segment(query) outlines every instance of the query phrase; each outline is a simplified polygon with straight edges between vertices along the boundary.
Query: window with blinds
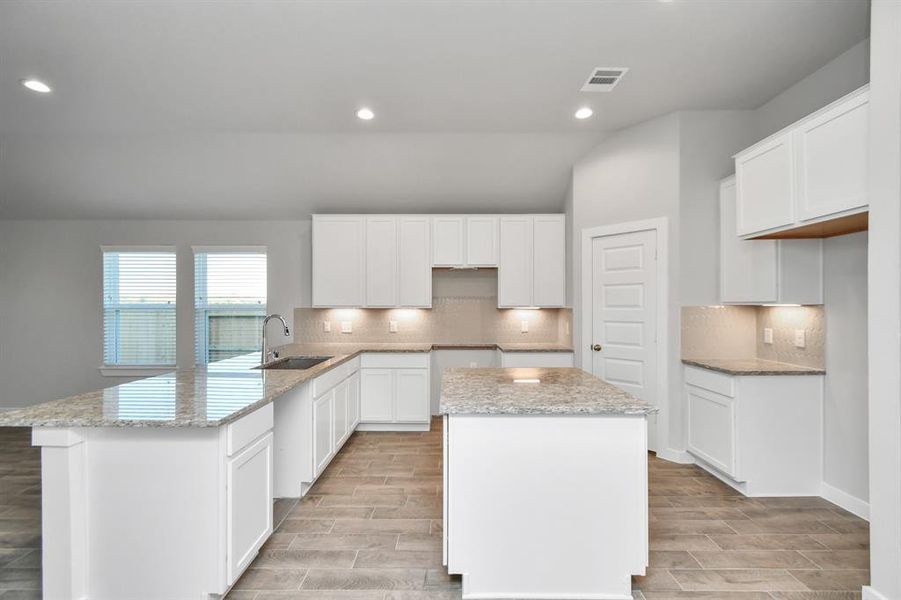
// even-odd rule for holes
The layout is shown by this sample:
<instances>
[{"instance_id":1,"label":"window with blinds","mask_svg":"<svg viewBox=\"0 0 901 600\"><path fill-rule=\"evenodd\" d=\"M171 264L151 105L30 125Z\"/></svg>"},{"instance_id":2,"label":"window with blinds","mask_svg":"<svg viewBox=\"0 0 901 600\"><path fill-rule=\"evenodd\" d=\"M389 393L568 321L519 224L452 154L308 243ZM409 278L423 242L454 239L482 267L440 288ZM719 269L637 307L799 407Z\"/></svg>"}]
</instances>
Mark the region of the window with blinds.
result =
<instances>
[{"instance_id":1,"label":"window with blinds","mask_svg":"<svg viewBox=\"0 0 901 600\"><path fill-rule=\"evenodd\" d=\"M176 253L172 248L132 249L103 248L103 318L104 334L103 361L105 366L174 366L176 362Z\"/></svg>"},{"instance_id":2,"label":"window with blinds","mask_svg":"<svg viewBox=\"0 0 901 600\"><path fill-rule=\"evenodd\" d=\"M195 355L197 364L204 364L252 352L260 352L262 343L261 334L262 322L266 314L267 292L267 258L265 249L235 249L195 248Z\"/></svg>"}]
</instances>

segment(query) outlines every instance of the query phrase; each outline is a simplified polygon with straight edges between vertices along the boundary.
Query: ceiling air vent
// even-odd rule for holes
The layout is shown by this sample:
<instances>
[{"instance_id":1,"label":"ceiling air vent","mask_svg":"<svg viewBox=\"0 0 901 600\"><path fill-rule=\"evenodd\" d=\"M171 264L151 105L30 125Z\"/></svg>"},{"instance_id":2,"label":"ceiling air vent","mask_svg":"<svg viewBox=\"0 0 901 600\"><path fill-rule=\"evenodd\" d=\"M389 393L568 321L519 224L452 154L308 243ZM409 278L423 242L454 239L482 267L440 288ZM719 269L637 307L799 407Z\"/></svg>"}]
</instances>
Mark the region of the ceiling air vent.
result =
<instances>
[{"instance_id":1,"label":"ceiling air vent","mask_svg":"<svg viewBox=\"0 0 901 600\"><path fill-rule=\"evenodd\" d=\"M609 92L616 86L628 70L628 68L602 67L597 67L592 72L588 79L581 89L584 92Z\"/></svg>"}]
</instances>

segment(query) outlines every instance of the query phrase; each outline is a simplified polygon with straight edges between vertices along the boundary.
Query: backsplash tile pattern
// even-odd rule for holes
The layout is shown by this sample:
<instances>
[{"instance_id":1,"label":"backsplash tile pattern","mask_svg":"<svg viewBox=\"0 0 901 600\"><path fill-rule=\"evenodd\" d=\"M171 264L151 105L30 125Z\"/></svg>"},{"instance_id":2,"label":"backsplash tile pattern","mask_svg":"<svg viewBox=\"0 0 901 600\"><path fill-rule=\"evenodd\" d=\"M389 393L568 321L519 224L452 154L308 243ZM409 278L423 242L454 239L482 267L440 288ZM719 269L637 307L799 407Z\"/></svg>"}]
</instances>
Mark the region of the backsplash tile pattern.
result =
<instances>
[{"instance_id":1,"label":"backsplash tile pattern","mask_svg":"<svg viewBox=\"0 0 901 600\"><path fill-rule=\"evenodd\" d=\"M681 317L682 358L757 358L825 369L825 312L823 306L803 306L799 307L781 306L682 306ZM805 330L805 348L796 348L794 342L796 328ZM764 328L773 328L773 344L764 344Z\"/></svg>"}]
</instances>

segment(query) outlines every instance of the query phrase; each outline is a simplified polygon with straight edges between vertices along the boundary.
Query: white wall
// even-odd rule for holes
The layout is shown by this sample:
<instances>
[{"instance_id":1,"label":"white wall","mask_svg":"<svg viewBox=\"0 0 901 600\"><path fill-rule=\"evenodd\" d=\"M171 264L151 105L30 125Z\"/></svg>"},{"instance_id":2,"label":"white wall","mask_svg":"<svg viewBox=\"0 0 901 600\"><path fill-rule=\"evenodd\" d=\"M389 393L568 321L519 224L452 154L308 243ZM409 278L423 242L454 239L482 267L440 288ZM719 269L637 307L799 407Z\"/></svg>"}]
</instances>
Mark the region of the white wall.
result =
<instances>
[{"instance_id":1,"label":"white wall","mask_svg":"<svg viewBox=\"0 0 901 600\"><path fill-rule=\"evenodd\" d=\"M870 168L870 215L868 280L869 370L870 527L871 585L864 589L864 600L901 600L901 343L901 194L901 3L896 0L875 0L872 5L871 35Z\"/></svg>"},{"instance_id":2,"label":"white wall","mask_svg":"<svg viewBox=\"0 0 901 600\"><path fill-rule=\"evenodd\" d=\"M280 313L290 320L295 306L310 305L311 224L309 220L273 222L157 221L0 221L0 396L0 408L23 406L121 383L123 378L102 376L97 369L101 363L101 245L163 244L177 246L178 365L185 368L193 364L193 268L192 245L264 245L268 247L268 311Z\"/></svg>"}]
</instances>

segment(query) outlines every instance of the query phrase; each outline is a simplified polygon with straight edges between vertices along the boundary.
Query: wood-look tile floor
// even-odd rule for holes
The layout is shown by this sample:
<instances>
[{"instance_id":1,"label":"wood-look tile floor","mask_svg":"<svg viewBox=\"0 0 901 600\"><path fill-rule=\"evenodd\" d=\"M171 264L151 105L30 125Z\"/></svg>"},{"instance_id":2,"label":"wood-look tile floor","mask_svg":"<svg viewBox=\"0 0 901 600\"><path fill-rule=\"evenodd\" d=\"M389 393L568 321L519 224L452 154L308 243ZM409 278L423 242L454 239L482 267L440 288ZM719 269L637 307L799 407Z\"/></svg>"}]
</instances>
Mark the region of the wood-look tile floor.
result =
<instances>
[{"instance_id":1,"label":"wood-look tile floor","mask_svg":"<svg viewBox=\"0 0 901 600\"><path fill-rule=\"evenodd\" d=\"M307 497L297 503L281 502L276 505L277 521L284 514L283 522L230 594L227 600L455 600L461 597L459 577L449 577L441 564L441 421L435 420L429 433L355 433ZM656 600L696 598L723 600L846 600L860 598L859 588L869 582L868 523L819 498L746 498L696 467L671 463L649 456L651 565L646 576L634 579L635 597ZM28 429L0 429L0 600L20 600L40 597L40 462L38 450L30 447Z\"/></svg>"}]
</instances>

